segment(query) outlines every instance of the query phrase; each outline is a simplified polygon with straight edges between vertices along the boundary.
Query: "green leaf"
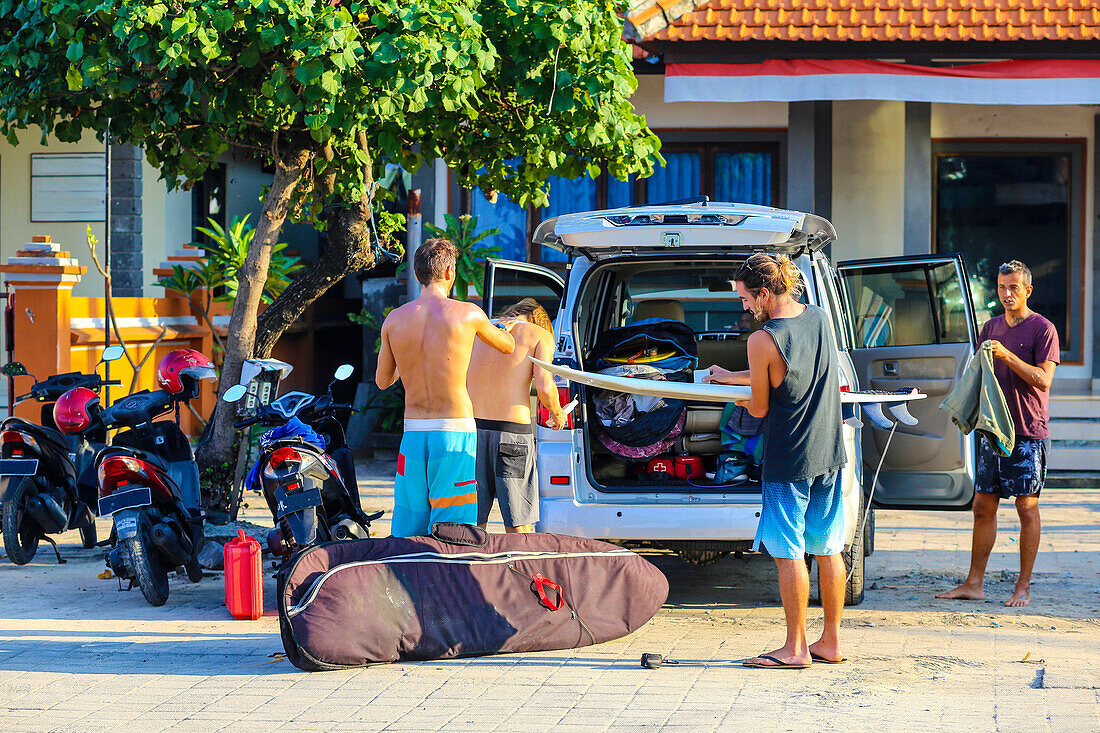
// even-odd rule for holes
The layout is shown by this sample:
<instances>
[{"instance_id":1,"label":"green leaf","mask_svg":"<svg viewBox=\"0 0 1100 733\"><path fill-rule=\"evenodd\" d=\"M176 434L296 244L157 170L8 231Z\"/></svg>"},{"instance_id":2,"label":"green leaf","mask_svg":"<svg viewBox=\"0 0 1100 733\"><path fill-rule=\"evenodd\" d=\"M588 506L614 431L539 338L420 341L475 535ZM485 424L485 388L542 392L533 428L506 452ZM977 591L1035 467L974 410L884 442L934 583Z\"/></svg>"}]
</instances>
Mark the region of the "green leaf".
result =
<instances>
[{"instance_id":1,"label":"green leaf","mask_svg":"<svg viewBox=\"0 0 1100 733\"><path fill-rule=\"evenodd\" d=\"M78 91L82 89L83 85L83 77L75 67L71 66L67 69L65 77L67 85L69 91Z\"/></svg>"}]
</instances>

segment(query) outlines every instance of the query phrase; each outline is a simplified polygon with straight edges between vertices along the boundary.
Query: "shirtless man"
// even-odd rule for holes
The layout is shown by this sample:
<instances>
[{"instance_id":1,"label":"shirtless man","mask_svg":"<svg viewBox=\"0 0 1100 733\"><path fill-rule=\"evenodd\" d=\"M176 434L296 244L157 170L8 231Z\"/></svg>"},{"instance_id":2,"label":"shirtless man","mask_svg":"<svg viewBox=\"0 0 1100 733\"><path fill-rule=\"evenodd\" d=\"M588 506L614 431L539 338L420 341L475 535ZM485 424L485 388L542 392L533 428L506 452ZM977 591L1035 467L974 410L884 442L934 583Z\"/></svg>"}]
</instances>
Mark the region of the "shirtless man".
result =
<instances>
[{"instance_id":1,"label":"shirtless man","mask_svg":"<svg viewBox=\"0 0 1100 733\"><path fill-rule=\"evenodd\" d=\"M554 352L552 325L546 311L533 298L525 298L505 311L502 317L507 320L514 319L511 332L516 342L515 350L509 355L499 353L482 344L475 343L467 377L467 389L473 403L477 434L476 472L478 496L478 525L485 529L494 497L498 500L507 533L531 532L538 517L538 492L534 436L531 422L530 391L534 380L539 400L550 412L550 426L554 429L564 428L565 418L552 376L526 358L530 355L549 362Z\"/></svg>"},{"instance_id":2,"label":"shirtless man","mask_svg":"<svg viewBox=\"0 0 1100 733\"><path fill-rule=\"evenodd\" d=\"M387 389L400 378L405 389L404 432L399 451L391 534L396 537L428 535L434 522L475 523L477 515L477 491L475 475L476 437L473 408L465 383L475 337L502 354L511 354L516 344L508 330L495 327L477 306L450 299L449 294L455 280L457 251L450 241L435 237L424 242L415 253L413 270L422 287L420 297L391 311L382 326L376 380L379 389Z\"/></svg>"}]
</instances>

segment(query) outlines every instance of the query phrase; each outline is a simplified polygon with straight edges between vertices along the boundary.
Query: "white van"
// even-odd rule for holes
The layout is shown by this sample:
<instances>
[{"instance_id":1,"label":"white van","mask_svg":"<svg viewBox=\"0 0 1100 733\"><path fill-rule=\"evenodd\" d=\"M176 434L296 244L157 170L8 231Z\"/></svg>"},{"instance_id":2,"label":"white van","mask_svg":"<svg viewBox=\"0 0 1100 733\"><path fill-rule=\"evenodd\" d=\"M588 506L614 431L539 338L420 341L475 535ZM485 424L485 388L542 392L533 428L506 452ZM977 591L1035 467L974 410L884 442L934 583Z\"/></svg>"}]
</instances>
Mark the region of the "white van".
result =
<instances>
[{"instance_id":1,"label":"white van","mask_svg":"<svg viewBox=\"0 0 1100 733\"><path fill-rule=\"evenodd\" d=\"M745 312L730 280L743 261L756 251L791 255L807 283L804 301L823 307L833 323L842 388L889 390L914 385L929 397L909 404L917 426L898 425L880 472L874 507L965 510L973 500L974 439L962 436L938 407L973 355L977 332L964 264L957 255L880 258L831 264L827 252L836 235L829 221L815 215L758 206L702 200L563 215L543 222L534 233L533 245L557 248L571 257L565 278L534 264L492 260L486 264L485 310L494 315L524 296L536 297L555 321L556 362L585 370L587 354L599 333L649 317L673 318L689 324L697 335L700 370L714 364L733 370L747 369L746 338L758 325ZM690 562L702 564L751 548L761 510L760 484L750 482L734 488L702 488L683 480L647 481L631 463L608 452L591 431L594 415L582 385L559 383L562 403L580 397L570 428L556 433L541 424L537 430L540 515L537 530L608 540L628 546L655 546L673 550ZM889 433L865 420L863 429L843 428L848 461L843 473L847 536L844 557L850 573L847 603L862 602L864 557L873 551L873 518L857 538L858 518ZM689 405L689 424L711 425L702 413L715 405ZM722 450L711 441L698 441L705 462ZM693 437L688 431L680 448L690 451Z\"/></svg>"}]
</instances>

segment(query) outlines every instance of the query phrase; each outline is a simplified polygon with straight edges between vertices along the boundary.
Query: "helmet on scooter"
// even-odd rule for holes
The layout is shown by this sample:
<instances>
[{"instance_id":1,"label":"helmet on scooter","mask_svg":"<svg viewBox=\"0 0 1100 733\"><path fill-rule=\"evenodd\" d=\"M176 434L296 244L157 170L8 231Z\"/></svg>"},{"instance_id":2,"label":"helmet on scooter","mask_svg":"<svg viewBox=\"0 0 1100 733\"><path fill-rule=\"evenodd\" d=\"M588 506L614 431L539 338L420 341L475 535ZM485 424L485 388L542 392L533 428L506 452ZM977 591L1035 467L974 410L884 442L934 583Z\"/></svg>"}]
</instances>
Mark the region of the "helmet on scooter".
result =
<instances>
[{"instance_id":1,"label":"helmet on scooter","mask_svg":"<svg viewBox=\"0 0 1100 733\"><path fill-rule=\"evenodd\" d=\"M171 394L191 398L197 396L199 380L216 378L216 373L212 361L200 352L192 349L181 349L170 352L159 363L156 372L156 379L159 386Z\"/></svg>"},{"instance_id":2,"label":"helmet on scooter","mask_svg":"<svg viewBox=\"0 0 1100 733\"><path fill-rule=\"evenodd\" d=\"M75 434L87 429L91 424L94 417L101 409L99 395L87 387L78 387L64 393L55 403L53 409L54 422L59 430L65 434Z\"/></svg>"}]
</instances>

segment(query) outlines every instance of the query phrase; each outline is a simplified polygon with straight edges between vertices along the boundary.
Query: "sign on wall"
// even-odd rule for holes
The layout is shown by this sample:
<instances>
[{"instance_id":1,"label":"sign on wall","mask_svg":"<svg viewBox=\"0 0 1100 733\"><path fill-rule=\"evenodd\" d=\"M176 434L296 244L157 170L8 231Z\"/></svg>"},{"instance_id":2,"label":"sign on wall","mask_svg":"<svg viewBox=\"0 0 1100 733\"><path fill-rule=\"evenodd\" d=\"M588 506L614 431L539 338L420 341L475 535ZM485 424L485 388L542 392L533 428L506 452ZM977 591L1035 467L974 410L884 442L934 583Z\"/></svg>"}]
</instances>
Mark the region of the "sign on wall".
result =
<instances>
[{"instance_id":1,"label":"sign on wall","mask_svg":"<svg viewBox=\"0 0 1100 733\"><path fill-rule=\"evenodd\" d=\"M105 220L105 158L103 153L43 153L31 155L31 222L88 222Z\"/></svg>"}]
</instances>

